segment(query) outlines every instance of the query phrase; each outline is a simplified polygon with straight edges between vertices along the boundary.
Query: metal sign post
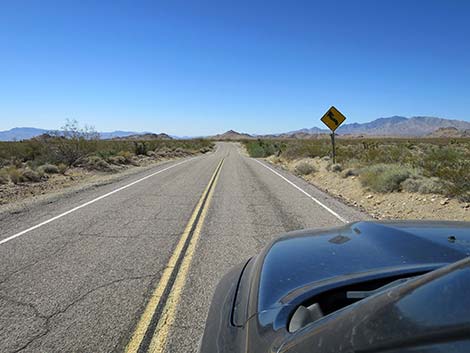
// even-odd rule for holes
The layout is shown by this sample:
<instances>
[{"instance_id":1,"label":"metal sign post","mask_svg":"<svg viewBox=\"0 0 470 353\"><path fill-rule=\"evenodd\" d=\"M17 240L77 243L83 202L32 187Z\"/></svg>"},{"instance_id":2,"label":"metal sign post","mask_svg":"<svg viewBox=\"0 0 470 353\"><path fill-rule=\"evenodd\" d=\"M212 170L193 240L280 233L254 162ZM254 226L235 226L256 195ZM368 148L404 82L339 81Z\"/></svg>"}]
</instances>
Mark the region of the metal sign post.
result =
<instances>
[{"instance_id":1,"label":"metal sign post","mask_svg":"<svg viewBox=\"0 0 470 353\"><path fill-rule=\"evenodd\" d=\"M333 132L330 134L332 145L332 155L333 163L336 163L336 158L335 135L335 131L347 118L333 106L322 116L321 121Z\"/></svg>"},{"instance_id":2,"label":"metal sign post","mask_svg":"<svg viewBox=\"0 0 470 353\"><path fill-rule=\"evenodd\" d=\"M336 157L335 140L335 134L333 131L330 135L332 144L332 158L334 165L336 162Z\"/></svg>"}]
</instances>

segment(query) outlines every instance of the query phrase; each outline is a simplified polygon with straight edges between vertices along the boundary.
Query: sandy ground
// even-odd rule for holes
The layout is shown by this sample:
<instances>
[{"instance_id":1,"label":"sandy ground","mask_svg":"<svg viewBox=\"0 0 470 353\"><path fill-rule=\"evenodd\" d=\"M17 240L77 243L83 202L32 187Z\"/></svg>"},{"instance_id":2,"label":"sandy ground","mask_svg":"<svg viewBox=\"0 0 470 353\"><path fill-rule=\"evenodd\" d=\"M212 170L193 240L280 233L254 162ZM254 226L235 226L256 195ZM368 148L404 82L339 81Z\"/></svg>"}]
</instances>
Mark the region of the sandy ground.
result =
<instances>
[{"instance_id":1,"label":"sandy ground","mask_svg":"<svg viewBox=\"0 0 470 353\"><path fill-rule=\"evenodd\" d=\"M396 192L384 194L373 192L362 187L357 176L351 176L344 179L340 173L331 172L326 169L328 162L319 158L315 158L306 160L317 168L317 172L302 177L322 190L340 199L347 204L355 206L368 213L373 217L377 219L418 219L470 221L470 204L466 203L439 195L402 192ZM266 158L270 163L278 165L289 171L294 172L294 166L299 161L288 161L274 157Z\"/></svg>"}]
</instances>

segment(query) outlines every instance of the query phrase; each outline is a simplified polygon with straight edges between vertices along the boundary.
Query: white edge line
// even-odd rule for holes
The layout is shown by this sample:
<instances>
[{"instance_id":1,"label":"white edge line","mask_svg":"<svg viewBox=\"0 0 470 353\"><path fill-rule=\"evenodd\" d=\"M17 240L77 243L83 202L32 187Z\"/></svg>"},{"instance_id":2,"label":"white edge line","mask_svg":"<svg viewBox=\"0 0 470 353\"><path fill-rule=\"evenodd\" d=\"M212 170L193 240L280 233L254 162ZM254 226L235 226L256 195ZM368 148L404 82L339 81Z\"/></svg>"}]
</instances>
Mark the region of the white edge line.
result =
<instances>
[{"instance_id":1,"label":"white edge line","mask_svg":"<svg viewBox=\"0 0 470 353\"><path fill-rule=\"evenodd\" d=\"M337 218L344 223L348 223L348 221L344 218L314 197L295 184L279 173L273 169L267 166L267 165L256 159L253 159L257 162L284 180L298 190L318 204Z\"/></svg>"},{"instance_id":2,"label":"white edge line","mask_svg":"<svg viewBox=\"0 0 470 353\"><path fill-rule=\"evenodd\" d=\"M36 225L22 231L6 238L0 241L0 245L5 243L29 232L45 225L63 217L78 210L96 202L118 192L130 187L147 179L170 169L192 160L198 157L194 157L178 163L177 163L153 173L135 181L114 190L98 197L85 203L71 209L65 212L51 218Z\"/></svg>"}]
</instances>

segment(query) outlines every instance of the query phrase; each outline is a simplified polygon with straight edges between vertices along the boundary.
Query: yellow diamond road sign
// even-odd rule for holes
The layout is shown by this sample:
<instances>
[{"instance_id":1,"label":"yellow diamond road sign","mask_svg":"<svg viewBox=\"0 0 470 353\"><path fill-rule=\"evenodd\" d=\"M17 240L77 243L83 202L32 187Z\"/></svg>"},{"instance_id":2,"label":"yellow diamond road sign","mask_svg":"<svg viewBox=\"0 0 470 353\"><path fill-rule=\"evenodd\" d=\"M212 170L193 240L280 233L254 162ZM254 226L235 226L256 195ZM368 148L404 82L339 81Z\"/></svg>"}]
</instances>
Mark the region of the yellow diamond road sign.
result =
<instances>
[{"instance_id":1,"label":"yellow diamond road sign","mask_svg":"<svg viewBox=\"0 0 470 353\"><path fill-rule=\"evenodd\" d=\"M325 113L325 114L321 119L321 120L333 133L346 119L346 117L333 106Z\"/></svg>"}]
</instances>

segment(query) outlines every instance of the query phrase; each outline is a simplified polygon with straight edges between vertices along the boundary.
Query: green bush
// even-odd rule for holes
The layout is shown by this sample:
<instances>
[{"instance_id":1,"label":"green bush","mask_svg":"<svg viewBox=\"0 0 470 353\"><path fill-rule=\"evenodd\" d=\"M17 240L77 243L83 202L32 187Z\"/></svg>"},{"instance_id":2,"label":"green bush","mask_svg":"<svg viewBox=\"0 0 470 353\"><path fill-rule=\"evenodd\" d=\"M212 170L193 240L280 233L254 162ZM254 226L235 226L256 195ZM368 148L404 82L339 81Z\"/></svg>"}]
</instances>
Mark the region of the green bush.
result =
<instances>
[{"instance_id":1,"label":"green bush","mask_svg":"<svg viewBox=\"0 0 470 353\"><path fill-rule=\"evenodd\" d=\"M433 177L437 177L443 180L443 192L448 195L456 197L464 201L470 201L470 151L453 147L434 147L417 163L423 168L425 175Z\"/></svg>"},{"instance_id":2,"label":"green bush","mask_svg":"<svg viewBox=\"0 0 470 353\"><path fill-rule=\"evenodd\" d=\"M250 140L244 141L245 146L249 155L254 158L264 158L273 155L279 156L282 151L284 144L280 142L278 142L271 140L264 140L258 139L260 140L254 141Z\"/></svg>"},{"instance_id":3,"label":"green bush","mask_svg":"<svg viewBox=\"0 0 470 353\"><path fill-rule=\"evenodd\" d=\"M320 157L328 155L331 151L331 147L328 141L320 140L298 140L296 141L290 141L282 152L282 157L283 157L289 160L292 160L300 158L311 158Z\"/></svg>"},{"instance_id":4,"label":"green bush","mask_svg":"<svg viewBox=\"0 0 470 353\"><path fill-rule=\"evenodd\" d=\"M294 168L295 172L300 175L307 175L316 172L316 168L312 165L304 161L297 162Z\"/></svg>"},{"instance_id":5,"label":"green bush","mask_svg":"<svg viewBox=\"0 0 470 353\"><path fill-rule=\"evenodd\" d=\"M414 169L412 168L397 164L379 164L363 168L360 172L360 180L363 186L369 187L371 190L383 193L397 191L401 190L401 183L416 173Z\"/></svg>"}]
</instances>

